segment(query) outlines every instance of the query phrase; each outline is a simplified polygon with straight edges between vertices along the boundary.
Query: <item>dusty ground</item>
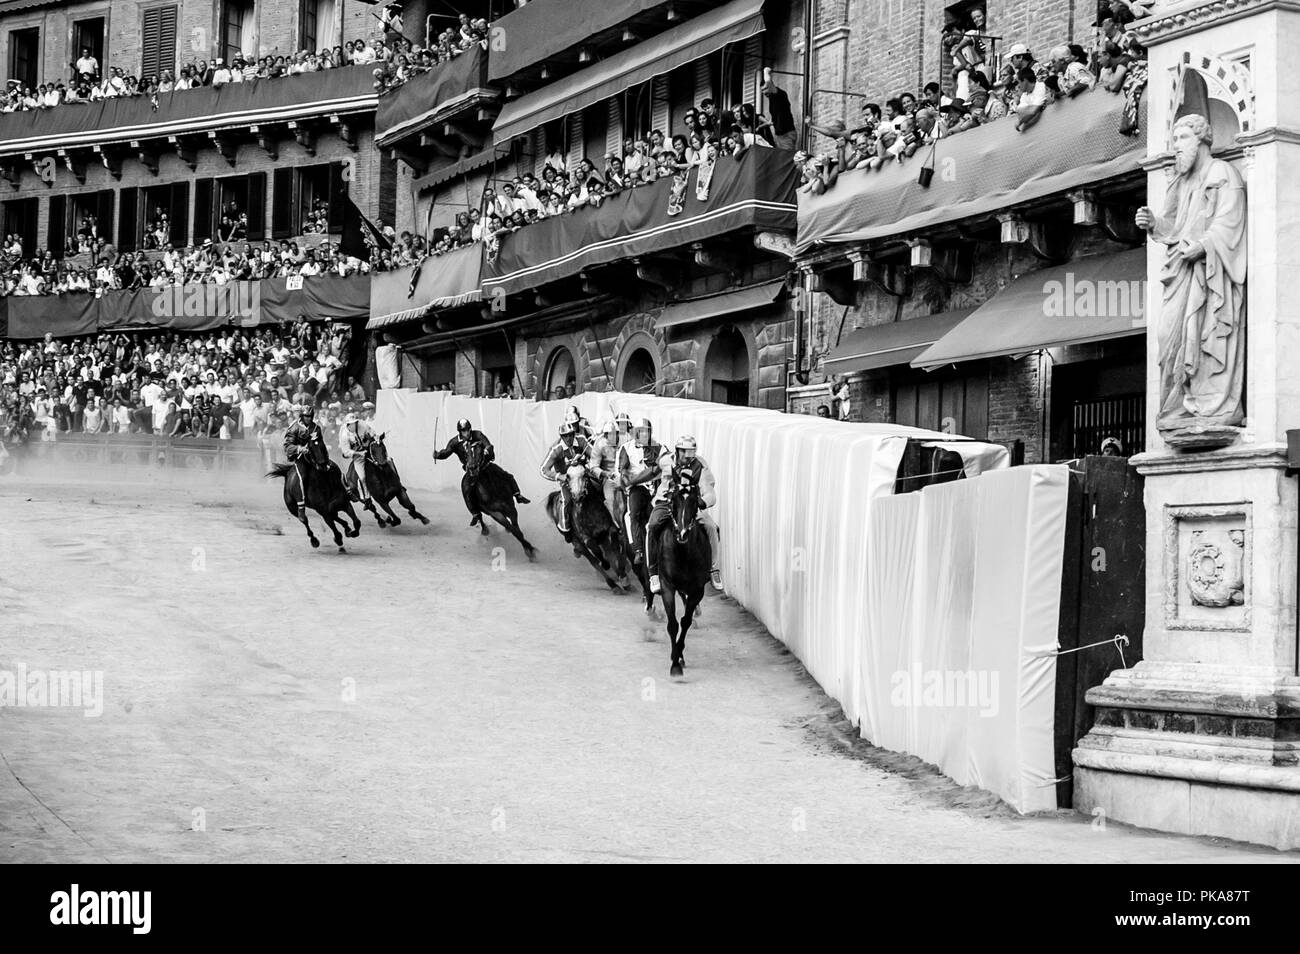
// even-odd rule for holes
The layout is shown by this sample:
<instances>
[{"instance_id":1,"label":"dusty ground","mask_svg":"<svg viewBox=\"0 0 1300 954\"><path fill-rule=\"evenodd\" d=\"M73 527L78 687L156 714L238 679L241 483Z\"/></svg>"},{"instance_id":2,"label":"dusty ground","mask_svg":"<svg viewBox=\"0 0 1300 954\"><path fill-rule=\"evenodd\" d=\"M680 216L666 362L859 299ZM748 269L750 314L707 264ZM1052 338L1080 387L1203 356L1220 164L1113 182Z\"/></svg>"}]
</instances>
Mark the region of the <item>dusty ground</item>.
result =
<instances>
[{"instance_id":1,"label":"dusty ground","mask_svg":"<svg viewBox=\"0 0 1300 954\"><path fill-rule=\"evenodd\" d=\"M1288 859L1269 850L1140 832L1113 824L1100 831L1072 814L1021 819L982 793L964 792L926 767L852 743L832 704L791 657L733 602L711 598L688 647L688 678L671 681L662 623L647 623L631 597L613 597L529 507L525 530L543 553L533 565L497 530L485 540L468 530L459 495L415 495L434 524L380 532L369 521L347 555L312 549L281 507L278 485L196 489L160 480L127 484L0 480L0 668L103 670L105 707L99 719L60 708L0 708L0 861L809 861L1268 862Z\"/></svg>"}]
</instances>

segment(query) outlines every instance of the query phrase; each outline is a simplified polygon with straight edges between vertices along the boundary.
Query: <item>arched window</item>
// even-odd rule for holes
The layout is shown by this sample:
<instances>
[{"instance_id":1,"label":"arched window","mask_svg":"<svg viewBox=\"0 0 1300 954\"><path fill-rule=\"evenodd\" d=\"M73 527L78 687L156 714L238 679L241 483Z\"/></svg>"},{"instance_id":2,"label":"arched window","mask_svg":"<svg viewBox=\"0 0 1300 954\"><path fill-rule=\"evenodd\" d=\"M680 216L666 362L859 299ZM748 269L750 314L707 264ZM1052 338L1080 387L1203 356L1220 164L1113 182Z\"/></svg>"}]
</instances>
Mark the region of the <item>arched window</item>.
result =
<instances>
[{"instance_id":1,"label":"arched window","mask_svg":"<svg viewBox=\"0 0 1300 954\"><path fill-rule=\"evenodd\" d=\"M744 338L734 326L720 330L708 347L704 371L704 397L715 403L748 406L750 402L750 366L748 349Z\"/></svg>"},{"instance_id":2,"label":"arched window","mask_svg":"<svg viewBox=\"0 0 1300 954\"><path fill-rule=\"evenodd\" d=\"M656 390L657 370L653 355L646 348L636 348L628 357L618 386L619 390L630 393L654 394Z\"/></svg>"},{"instance_id":3,"label":"arched window","mask_svg":"<svg viewBox=\"0 0 1300 954\"><path fill-rule=\"evenodd\" d=\"M577 386L576 366L571 351L566 347L561 346L555 349L549 359L542 384L544 392L539 395L540 399L557 399L567 394L567 389L571 386L576 394ZM557 395L557 388L562 392Z\"/></svg>"}]
</instances>

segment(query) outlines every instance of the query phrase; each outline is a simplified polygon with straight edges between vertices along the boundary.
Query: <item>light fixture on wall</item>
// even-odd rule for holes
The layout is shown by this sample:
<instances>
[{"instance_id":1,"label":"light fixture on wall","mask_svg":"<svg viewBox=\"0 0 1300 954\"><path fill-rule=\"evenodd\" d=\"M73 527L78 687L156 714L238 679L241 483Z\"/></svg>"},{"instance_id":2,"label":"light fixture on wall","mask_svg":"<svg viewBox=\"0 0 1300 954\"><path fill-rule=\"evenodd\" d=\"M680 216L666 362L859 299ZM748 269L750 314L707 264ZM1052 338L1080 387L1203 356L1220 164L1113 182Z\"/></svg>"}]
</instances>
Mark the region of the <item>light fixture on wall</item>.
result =
<instances>
[{"instance_id":1,"label":"light fixture on wall","mask_svg":"<svg viewBox=\"0 0 1300 954\"><path fill-rule=\"evenodd\" d=\"M582 47L579 51L578 60L579 64L586 64L591 62L593 58L590 49L586 47Z\"/></svg>"},{"instance_id":2,"label":"light fixture on wall","mask_svg":"<svg viewBox=\"0 0 1300 954\"><path fill-rule=\"evenodd\" d=\"M549 67L547 64L543 64L540 75L540 78L544 81L548 81L551 77Z\"/></svg>"},{"instance_id":3,"label":"light fixture on wall","mask_svg":"<svg viewBox=\"0 0 1300 954\"><path fill-rule=\"evenodd\" d=\"M635 42L638 38L637 34L629 27L625 27L622 34L622 42L627 43Z\"/></svg>"},{"instance_id":4,"label":"light fixture on wall","mask_svg":"<svg viewBox=\"0 0 1300 954\"><path fill-rule=\"evenodd\" d=\"M505 88L504 96L508 99L514 99L519 97L520 93L517 87L508 83Z\"/></svg>"},{"instance_id":5,"label":"light fixture on wall","mask_svg":"<svg viewBox=\"0 0 1300 954\"><path fill-rule=\"evenodd\" d=\"M675 22L680 19L680 15L677 11L675 5L670 3L667 10L667 18L668 22Z\"/></svg>"}]
</instances>

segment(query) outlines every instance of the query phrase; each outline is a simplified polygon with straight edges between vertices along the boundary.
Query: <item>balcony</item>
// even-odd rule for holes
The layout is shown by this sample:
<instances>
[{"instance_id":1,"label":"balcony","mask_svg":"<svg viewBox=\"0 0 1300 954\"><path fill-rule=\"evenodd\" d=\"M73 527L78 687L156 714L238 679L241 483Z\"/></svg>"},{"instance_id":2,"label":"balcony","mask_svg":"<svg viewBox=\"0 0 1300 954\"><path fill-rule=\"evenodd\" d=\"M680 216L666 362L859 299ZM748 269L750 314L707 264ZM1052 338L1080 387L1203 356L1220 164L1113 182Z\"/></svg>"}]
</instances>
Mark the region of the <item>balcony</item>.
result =
<instances>
[{"instance_id":1,"label":"balcony","mask_svg":"<svg viewBox=\"0 0 1300 954\"><path fill-rule=\"evenodd\" d=\"M206 135L220 148L222 132L281 126L300 126L311 120L329 116L345 139L356 136L343 117L375 110L378 99L369 67L353 66L307 74L159 94L155 110L150 97L117 98L90 103L71 103L47 110L0 114L0 157L20 158L48 152L72 153L152 140L175 140L183 148L185 140Z\"/></svg>"},{"instance_id":2,"label":"balcony","mask_svg":"<svg viewBox=\"0 0 1300 954\"><path fill-rule=\"evenodd\" d=\"M421 265L372 274L369 330L375 330L422 318L437 310L457 307L479 301L483 250L482 245L477 244L452 250L442 255L427 258Z\"/></svg>"},{"instance_id":3,"label":"balcony","mask_svg":"<svg viewBox=\"0 0 1300 954\"><path fill-rule=\"evenodd\" d=\"M492 35L496 39L488 77L495 82L510 79L528 86L536 86L547 81L539 76L542 65L566 71L581 68L585 63L606 58L633 44L671 28L690 18L722 4L705 0L533 0L493 22Z\"/></svg>"},{"instance_id":4,"label":"balcony","mask_svg":"<svg viewBox=\"0 0 1300 954\"><path fill-rule=\"evenodd\" d=\"M928 189L918 183L918 172L929 153L928 146L904 163L892 162L880 170L857 169L841 174L833 188L820 195L799 192L798 249L801 258L835 251L833 247L861 243L877 243L963 223L994 220L1002 212L1044 202L1051 197L1140 176L1140 163L1146 154L1145 133L1129 137L1119 132L1123 97L1095 89L1074 99L1051 104L1034 127L1018 133L1011 116L938 142L933 162L936 172ZM1145 130L1146 118L1143 105L1140 128Z\"/></svg>"},{"instance_id":5,"label":"balcony","mask_svg":"<svg viewBox=\"0 0 1300 954\"><path fill-rule=\"evenodd\" d=\"M488 139L491 125L498 112L494 106L499 94L488 86L488 53L477 45L427 72L417 75L401 86L379 98L376 120L376 143L387 149L419 135L419 146L431 146L445 155L455 158L480 150Z\"/></svg>"},{"instance_id":6,"label":"balcony","mask_svg":"<svg viewBox=\"0 0 1300 954\"><path fill-rule=\"evenodd\" d=\"M57 337L85 336L104 331L121 331L148 328L164 328L180 331L203 331L234 324L244 327L293 322L300 319L354 321L369 315L370 275L344 276L319 275L292 282L286 278L232 282L222 286L211 284L175 286L153 289L110 291L98 296L90 292L59 295L0 297L0 338L35 339L49 333Z\"/></svg>"},{"instance_id":7,"label":"balcony","mask_svg":"<svg viewBox=\"0 0 1300 954\"><path fill-rule=\"evenodd\" d=\"M599 207L585 207L574 213L544 219L502 237L497 255L484 265L482 286L484 297L511 295L579 274L593 267L695 245L733 233L782 232L793 234L796 221L795 192L799 175L788 151L753 147L737 159L719 159L705 198L698 195L698 170L690 171L682 211L670 216L668 204L673 180L666 179L612 196ZM649 264L638 265L638 278L651 274Z\"/></svg>"}]
</instances>

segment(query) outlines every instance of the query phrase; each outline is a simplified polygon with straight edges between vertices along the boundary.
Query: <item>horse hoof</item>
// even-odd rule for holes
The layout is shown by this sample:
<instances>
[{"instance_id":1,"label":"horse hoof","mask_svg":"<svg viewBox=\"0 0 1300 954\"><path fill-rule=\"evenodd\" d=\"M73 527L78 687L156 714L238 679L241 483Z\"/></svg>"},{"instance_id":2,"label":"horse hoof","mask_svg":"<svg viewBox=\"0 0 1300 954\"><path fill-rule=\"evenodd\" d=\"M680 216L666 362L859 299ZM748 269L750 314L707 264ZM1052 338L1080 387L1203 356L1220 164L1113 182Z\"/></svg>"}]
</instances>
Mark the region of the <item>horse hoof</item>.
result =
<instances>
[{"instance_id":1,"label":"horse hoof","mask_svg":"<svg viewBox=\"0 0 1300 954\"><path fill-rule=\"evenodd\" d=\"M320 541L315 538L311 538L310 542L313 548L320 548Z\"/></svg>"},{"instance_id":2,"label":"horse hoof","mask_svg":"<svg viewBox=\"0 0 1300 954\"><path fill-rule=\"evenodd\" d=\"M481 528L481 536L485 536L489 535L488 527L484 524Z\"/></svg>"},{"instance_id":3,"label":"horse hoof","mask_svg":"<svg viewBox=\"0 0 1300 954\"><path fill-rule=\"evenodd\" d=\"M683 674L683 667L680 663L673 662L670 668L670 677L681 677Z\"/></svg>"},{"instance_id":4,"label":"horse hoof","mask_svg":"<svg viewBox=\"0 0 1300 954\"><path fill-rule=\"evenodd\" d=\"M395 516L389 519L389 526L395 527L401 525L401 519Z\"/></svg>"},{"instance_id":5,"label":"horse hoof","mask_svg":"<svg viewBox=\"0 0 1300 954\"><path fill-rule=\"evenodd\" d=\"M339 545L338 548L338 553L343 554L347 552L345 547L343 545Z\"/></svg>"},{"instance_id":6,"label":"horse hoof","mask_svg":"<svg viewBox=\"0 0 1300 954\"><path fill-rule=\"evenodd\" d=\"M430 520L426 517L421 516L419 519L423 525L430 525Z\"/></svg>"},{"instance_id":7,"label":"horse hoof","mask_svg":"<svg viewBox=\"0 0 1300 954\"><path fill-rule=\"evenodd\" d=\"M525 551L528 560L535 563L537 559L537 552L535 548L530 548Z\"/></svg>"},{"instance_id":8,"label":"horse hoof","mask_svg":"<svg viewBox=\"0 0 1300 954\"><path fill-rule=\"evenodd\" d=\"M350 530L345 530L345 535L350 538L354 538L359 537L360 533L360 527Z\"/></svg>"}]
</instances>

